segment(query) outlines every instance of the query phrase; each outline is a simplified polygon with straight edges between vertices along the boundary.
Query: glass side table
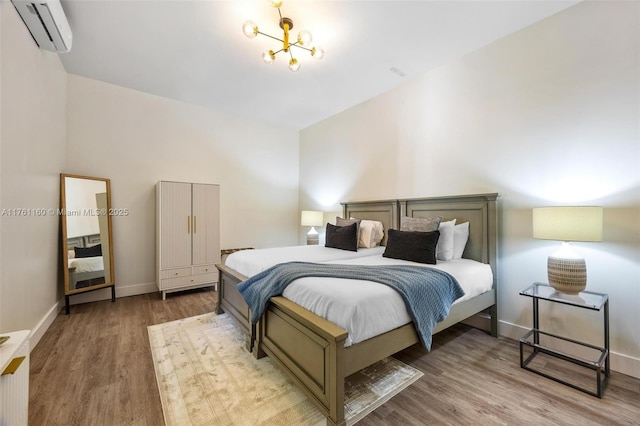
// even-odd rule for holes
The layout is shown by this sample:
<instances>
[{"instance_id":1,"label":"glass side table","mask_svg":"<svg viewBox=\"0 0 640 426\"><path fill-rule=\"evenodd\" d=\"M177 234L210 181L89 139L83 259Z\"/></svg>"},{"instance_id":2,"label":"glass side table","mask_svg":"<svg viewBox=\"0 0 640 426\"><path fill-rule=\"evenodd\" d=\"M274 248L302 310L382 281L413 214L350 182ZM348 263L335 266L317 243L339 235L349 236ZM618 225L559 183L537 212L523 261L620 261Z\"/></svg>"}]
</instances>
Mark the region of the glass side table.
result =
<instances>
[{"instance_id":1,"label":"glass side table","mask_svg":"<svg viewBox=\"0 0 640 426\"><path fill-rule=\"evenodd\" d=\"M550 379L597 397L601 398L610 376L609 337L609 298L607 294L585 291L575 295L560 293L548 285L541 283L535 283L519 292L520 295L531 297L533 302L533 328L520 339L520 364L523 368ZM540 331L539 326L539 300L564 304L580 308L598 311L604 310L604 347L595 346L572 339ZM596 392L532 367L530 364L533 359L541 353L596 371ZM568 354L564 349L555 349L551 347L559 347L566 348L572 346L582 353L589 353L588 358ZM526 347L532 352L525 358L524 351Z\"/></svg>"}]
</instances>

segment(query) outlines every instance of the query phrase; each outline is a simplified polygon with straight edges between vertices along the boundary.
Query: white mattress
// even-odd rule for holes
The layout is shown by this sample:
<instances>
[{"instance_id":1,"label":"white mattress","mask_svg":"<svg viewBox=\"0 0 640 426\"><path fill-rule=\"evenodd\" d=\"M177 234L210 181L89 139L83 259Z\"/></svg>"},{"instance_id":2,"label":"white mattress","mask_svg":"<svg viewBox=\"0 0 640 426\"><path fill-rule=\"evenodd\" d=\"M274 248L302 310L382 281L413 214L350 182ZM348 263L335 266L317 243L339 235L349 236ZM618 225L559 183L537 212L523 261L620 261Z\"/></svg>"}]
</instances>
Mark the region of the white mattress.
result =
<instances>
[{"instance_id":1,"label":"white mattress","mask_svg":"<svg viewBox=\"0 0 640 426\"><path fill-rule=\"evenodd\" d=\"M394 289L382 284L362 280L309 277L296 280L284 290L283 296L346 330L349 334L344 346L357 343L399 327L412 321L402 298ZM379 255L336 261L331 261L327 263L368 265L393 264L410 264L440 269L453 275L465 291L465 295L455 302L455 304L492 289L493 277L490 266L473 260L463 259L441 262L436 265L425 265L401 260L385 258Z\"/></svg>"},{"instance_id":2,"label":"white mattress","mask_svg":"<svg viewBox=\"0 0 640 426\"><path fill-rule=\"evenodd\" d=\"M75 273L80 273L100 271L104 270L104 264L102 256L97 256L93 257L77 258L68 259L68 264L69 268L75 268Z\"/></svg>"},{"instance_id":3,"label":"white mattress","mask_svg":"<svg viewBox=\"0 0 640 426\"><path fill-rule=\"evenodd\" d=\"M238 251L229 255L225 261L225 265L233 269L246 277L250 277L270 267L280 263L293 261L324 262L361 258L366 256L377 255L381 256L384 251L385 247L380 246L373 248L359 248L357 252L343 250L316 245L308 245L306 246L291 246L265 249L247 250Z\"/></svg>"}]
</instances>

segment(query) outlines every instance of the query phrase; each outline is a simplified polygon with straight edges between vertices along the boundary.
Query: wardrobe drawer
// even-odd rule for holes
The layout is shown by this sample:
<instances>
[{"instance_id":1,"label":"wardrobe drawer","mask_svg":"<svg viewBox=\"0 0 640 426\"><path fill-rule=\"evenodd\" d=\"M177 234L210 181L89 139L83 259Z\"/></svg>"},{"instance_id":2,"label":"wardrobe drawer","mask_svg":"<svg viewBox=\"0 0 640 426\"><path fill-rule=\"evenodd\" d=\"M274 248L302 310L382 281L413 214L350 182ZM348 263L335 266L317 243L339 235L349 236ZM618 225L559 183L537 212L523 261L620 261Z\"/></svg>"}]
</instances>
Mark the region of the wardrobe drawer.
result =
<instances>
[{"instance_id":1,"label":"wardrobe drawer","mask_svg":"<svg viewBox=\"0 0 640 426\"><path fill-rule=\"evenodd\" d=\"M190 278L193 280L193 284L208 283L213 283L211 284L217 283L218 279L218 274L215 272L211 273L209 273L197 275L194 275Z\"/></svg>"},{"instance_id":2,"label":"wardrobe drawer","mask_svg":"<svg viewBox=\"0 0 640 426\"><path fill-rule=\"evenodd\" d=\"M208 274L194 275L183 277L163 279L160 280L160 290L166 290L197 285L200 284L211 284L212 286L216 284L218 279L218 274L214 273L210 273Z\"/></svg>"},{"instance_id":3,"label":"wardrobe drawer","mask_svg":"<svg viewBox=\"0 0 640 426\"><path fill-rule=\"evenodd\" d=\"M214 264L207 264L209 265L205 265L193 266L193 275L207 274L212 273L217 273L217 269Z\"/></svg>"},{"instance_id":4,"label":"wardrobe drawer","mask_svg":"<svg viewBox=\"0 0 640 426\"><path fill-rule=\"evenodd\" d=\"M182 277L187 277L191 275L192 275L192 268L190 267L183 267L185 268L180 268L164 270L161 271L160 278L163 279Z\"/></svg>"},{"instance_id":5,"label":"wardrobe drawer","mask_svg":"<svg viewBox=\"0 0 640 426\"><path fill-rule=\"evenodd\" d=\"M177 288L189 286L194 284L191 275L186 277L182 277L165 279L161 279L159 289L164 290Z\"/></svg>"}]
</instances>

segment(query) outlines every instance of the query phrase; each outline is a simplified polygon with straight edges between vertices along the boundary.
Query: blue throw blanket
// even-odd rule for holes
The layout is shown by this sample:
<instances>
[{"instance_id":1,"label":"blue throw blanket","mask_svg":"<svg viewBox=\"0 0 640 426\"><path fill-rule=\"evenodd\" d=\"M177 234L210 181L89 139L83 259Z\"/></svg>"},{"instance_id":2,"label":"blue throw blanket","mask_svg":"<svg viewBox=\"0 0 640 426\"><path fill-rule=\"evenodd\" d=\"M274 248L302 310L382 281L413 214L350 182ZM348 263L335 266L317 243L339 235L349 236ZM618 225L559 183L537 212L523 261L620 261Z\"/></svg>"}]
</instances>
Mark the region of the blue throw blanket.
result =
<instances>
[{"instance_id":1,"label":"blue throw blanket","mask_svg":"<svg viewBox=\"0 0 640 426\"><path fill-rule=\"evenodd\" d=\"M251 309L251 320L255 325L261 316L270 298L281 294L292 281L306 277L323 277L356 279L377 282L393 288L402 296L422 343L428 351L431 346L432 331L436 323L445 319L453 302L464 295L464 291L454 277L447 273L433 268L405 265L382 265L370 266L325 264L304 262L290 262L276 265L246 280L238 285L238 289Z\"/></svg>"}]
</instances>

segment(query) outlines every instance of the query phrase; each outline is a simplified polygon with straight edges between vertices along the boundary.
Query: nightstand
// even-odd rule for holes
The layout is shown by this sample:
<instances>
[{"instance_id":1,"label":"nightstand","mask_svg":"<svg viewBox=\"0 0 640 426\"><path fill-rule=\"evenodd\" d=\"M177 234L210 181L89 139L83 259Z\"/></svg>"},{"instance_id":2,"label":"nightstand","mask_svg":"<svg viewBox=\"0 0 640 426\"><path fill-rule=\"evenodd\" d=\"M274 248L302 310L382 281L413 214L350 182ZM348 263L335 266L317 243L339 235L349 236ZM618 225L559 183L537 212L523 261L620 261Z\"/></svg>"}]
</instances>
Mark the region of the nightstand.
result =
<instances>
[{"instance_id":1,"label":"nightstand","mask_svg":"<svg viewBox=\"0 0 640 426\"><path fill-rule=\"evenodd\" d=\"M548 285L541 283L535 283L518 293L521 295L531 297L533 304L533 328L520 339L520 363L521 367L555 381L597 397L601 398L610 376L609 335L609 299L607 294L585 291L572 295L560 293ZM603 311L604 323L604 347L592 345L568 338L540 331L539 326L539 300L568 305L588 310ZM541 353L596 371L596 391L575 384L534 367L531 363ZM579 352L580 355L571 354L567 352ZM525 358L525 350L531 351Z\"/></svg>"}]
</instances>

